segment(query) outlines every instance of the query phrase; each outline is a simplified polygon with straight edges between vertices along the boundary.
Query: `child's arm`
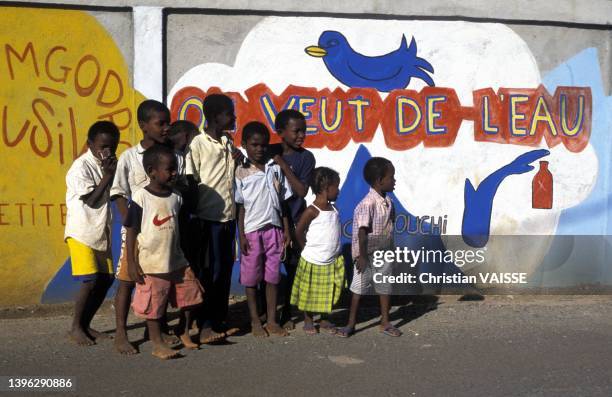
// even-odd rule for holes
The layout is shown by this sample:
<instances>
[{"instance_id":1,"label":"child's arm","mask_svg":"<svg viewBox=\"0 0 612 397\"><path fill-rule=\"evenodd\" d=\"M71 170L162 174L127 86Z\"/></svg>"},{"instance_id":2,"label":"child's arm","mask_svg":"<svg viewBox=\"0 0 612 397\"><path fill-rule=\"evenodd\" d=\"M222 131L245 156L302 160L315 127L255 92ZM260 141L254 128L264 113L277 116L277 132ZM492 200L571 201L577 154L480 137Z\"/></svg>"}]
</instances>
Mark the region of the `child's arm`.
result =
<instances>
[{"instance_id":1,"label":"child's arm","mask_svg":"<svg viewBox=\"0 0 612 397\"><path fill-rule=\"evenodd\" d=\"M116 205L121 217L121 221L123 222L127 219L128 209L128 202L126 198L122 196L116 196L113 198L116 204Z\"/></svg>"},{"instance_id":2,"label":"child's arm","mask_svg":"<svg viewBox=\"0 0 612 397\"><path fill-rule=\"evenodd\" d=\"M275 163L279 165L285 176L294 193L298 196L302 198L306 196L308 192L308 185L300 180L293 172L291 168L288 164L282 157L283 156L276 154L273 159Z\"/></svg>"},{"instance_id":3,"label":"child's arm","mask_svg":"<svg viewBox=\"0 0 612 397\"><path fill-rule=\"evenodd\" d=\"M367 237L368 227L360 227L358 232L359 252L359 256L356 265L358 273L362 273L366 269L369 262L367 253L368 245L368 235Z\"/></svg>"},{"instance_id":4,"label":"child's arm","mask_svg":"<svg viewBox=\"0 0 612 397\"><path fill-rule=\"evenodd\" d=\"M85 195L81 196L81 198L86 205L93 208L99 201L103 196L106 190L112 183L115 173L117 165L117 159L113 156L112 156L102 160L102 166L103 176L99 184L95 187L93 191Z\"/></svg>"},{"instance_id":5,"label":"child's arm","mask_svg":"<svg viewBox=\"0 0 612 397\"><path fill-rule=\"evenodd\" d=\"M126 227L126 239L127 257L128 273L131 279L135 281L136 283L143 284L144 280L142 276L143 272L138 262L138 260L135 254L136 250L136 241L138 232L135 228L131 227Z\"/></svg>"},{"instance_id":6,"label":"child's arm","mask_svg":"<svg viewBox=\"0 0 612 397\"><path fill-rule=\"evenodd\" d=\"M237 203L238 221L239 239L241 252L244 254L248 254L248 251L250 248L248 241L244 232L244 224L245 210L242 204Z\"/></svg>"},{"instance_id":7,"label":"child's arm","mask_svg":"<svg viewBox=\"0 0 612 397\"><path fill-rule=\"evenodd\" d=\"M130 278L140 284L145 283L142 276L143 272L138 262L136 251L136 245L137 237L140 232L142 221L142 209L140 205L134 201L132 201L128 210L127 215L124 221L124 225L126 229L126 248L128 272Z\"/></svg>"},{"instance_id":8,"label":"child's arm","mask_svg":"<svg viewBox=\"0 0 612 397\"><path fill-rule=\"evenodd\" d=\"M284 237L283 248L285 249L290 246L292 239L291 240L291 235L289 223L289 218L287 214L285 213L282 218L283 224L283 233Z\"/></svg>"},{"instance_id":9,"label":"child's arm","mask_svg":"<svg viewBox=\"0 0 612 397\"><path fill-rule=\"evenodd\" d=\"M318 211L311 206L308 206L302 214L300 218L296 227L296 240L299 245L300 249L304 249L306 241L306 233L308 229L310 224L318 215Z\"/></svg>"}]
</instances>

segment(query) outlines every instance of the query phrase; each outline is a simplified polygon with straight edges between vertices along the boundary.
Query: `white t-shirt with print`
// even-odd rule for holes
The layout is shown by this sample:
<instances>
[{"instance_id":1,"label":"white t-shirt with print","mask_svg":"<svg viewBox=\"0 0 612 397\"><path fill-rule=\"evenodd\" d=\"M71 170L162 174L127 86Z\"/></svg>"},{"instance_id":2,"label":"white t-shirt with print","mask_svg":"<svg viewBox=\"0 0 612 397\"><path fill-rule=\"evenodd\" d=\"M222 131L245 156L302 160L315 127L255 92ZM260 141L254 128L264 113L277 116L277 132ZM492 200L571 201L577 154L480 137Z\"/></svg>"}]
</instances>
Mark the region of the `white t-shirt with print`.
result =
<instances>
[{"instance_id":1,"label":"white t-shirt with print","mask_svg":"<svg viewBox=\"0 0 612 397\"><path fill-rule=\"evenodd\" d=\"M179 226L178 217L183 198L176 192L171 192L167 195L163 196L153 193L144 187L133 194L129 208L125 226L133 228L138 232L137 240L138 244L138 260L144 274L158 274L169 273L187 266L187 261L180 247Z\"/></svg>"}]
</instances>

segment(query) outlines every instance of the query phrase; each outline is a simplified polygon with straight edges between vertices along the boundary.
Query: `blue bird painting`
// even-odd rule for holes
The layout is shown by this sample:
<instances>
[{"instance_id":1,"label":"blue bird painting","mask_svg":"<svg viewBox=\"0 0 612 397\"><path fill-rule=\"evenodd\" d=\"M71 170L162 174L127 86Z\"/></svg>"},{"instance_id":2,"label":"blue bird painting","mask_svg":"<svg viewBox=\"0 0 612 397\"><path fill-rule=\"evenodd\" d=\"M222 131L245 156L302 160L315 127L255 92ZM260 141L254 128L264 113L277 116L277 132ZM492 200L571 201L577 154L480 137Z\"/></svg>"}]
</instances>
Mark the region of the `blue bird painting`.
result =
<instances>
[{"instance_id":1,"label":"blue bird painting","mask_svg":"<svg viewBox=\"0 0 612 397\"><path fill-rule=\"evenodd\" d=\"M434 74L434 69L428 61L416 56L417 47L413 36L409 47L404 34L399 49L384 55L370 57L356 52L341 33L336 31L324 31L319 38L317 46L309 46L305 50L308 55L315 57L321 57L330 73L338 80L349 87L374 88L382 92L388 92L395 89L401 89L406 88L412 78L417 78L422 80L430 86L435 86L434 82L428 72Z\"/></svg>"}]
</instances>

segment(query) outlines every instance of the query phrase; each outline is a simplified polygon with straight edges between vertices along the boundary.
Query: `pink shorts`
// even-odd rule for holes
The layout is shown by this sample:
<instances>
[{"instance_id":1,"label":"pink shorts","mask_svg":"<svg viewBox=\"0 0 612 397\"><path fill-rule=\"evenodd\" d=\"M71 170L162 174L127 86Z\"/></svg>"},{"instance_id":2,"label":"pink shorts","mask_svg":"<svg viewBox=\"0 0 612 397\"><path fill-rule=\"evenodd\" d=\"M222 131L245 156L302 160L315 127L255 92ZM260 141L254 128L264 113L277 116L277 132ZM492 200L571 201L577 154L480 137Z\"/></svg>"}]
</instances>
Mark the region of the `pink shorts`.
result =
<instances>
[{"instance_id":1,"label":"pink shorts","mask_svg":"<svg viewBox=\"0 0 612 397\"><path fill-rule=\"evenodd\" d=\"M136 284L136 289L132 303L132 308L137 316L149 320L155 320L163 317L169 301L175 307L182 309L192 307L203 303L203 288L195 276L192 270L188 266L174 272L165 274L153 274L145 275L144 280L144 284Z\"/></svg>"},{"instance_id":2,"label":"pink shorts","mask_svg":"<svg viewBox=\"0 0 612 397\"><path fill-rule=\"evenodd\" d=\"M283 248L283 233L280 228L273 226L266 226L264 228L245 234L250 246L247 254L241 253L240 274L240 283L246 287L254 287L263 280L271 284L278 284L280 281L280 265Z\"/></svg>"}]
</instances>

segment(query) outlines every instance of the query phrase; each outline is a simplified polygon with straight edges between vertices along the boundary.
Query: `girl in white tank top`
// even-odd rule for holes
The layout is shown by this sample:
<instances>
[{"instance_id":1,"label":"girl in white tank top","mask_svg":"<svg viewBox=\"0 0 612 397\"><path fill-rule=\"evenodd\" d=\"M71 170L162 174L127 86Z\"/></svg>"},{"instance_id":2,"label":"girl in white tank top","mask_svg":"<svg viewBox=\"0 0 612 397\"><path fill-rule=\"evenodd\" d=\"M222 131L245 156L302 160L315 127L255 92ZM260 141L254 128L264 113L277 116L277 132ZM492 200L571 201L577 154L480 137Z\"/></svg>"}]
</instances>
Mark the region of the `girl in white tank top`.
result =
<instances>
[{"instance_id":1,"label":"girl in white tank top","mask_svg":"<svg viewBox=\"0 0 612 397\"><path fill-rule=\"evenodd\" d=\"M331 313L333 305L337 303L344 284L344 259L341 253L341 229L339 213L332 203L338 198L340 179L338 173L326 167L319 167L314 170L312 176L311 187L316 196L314 202L305 210L296 227L296 238L302 250L291 295L291 304L298 306L298 309L304 311L304 331L308 334L314 334L318 332L313 319L314 313L321 313L319 328L323 331L330 333L336 333L336 326L327 320L327 314Z\"/></svg>"}]
</instances>

